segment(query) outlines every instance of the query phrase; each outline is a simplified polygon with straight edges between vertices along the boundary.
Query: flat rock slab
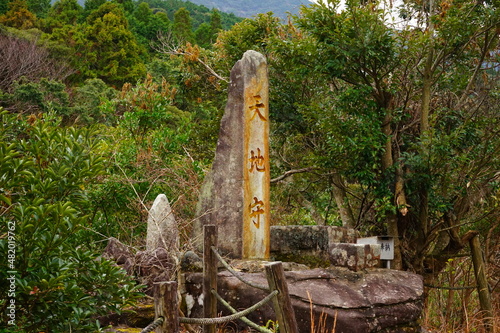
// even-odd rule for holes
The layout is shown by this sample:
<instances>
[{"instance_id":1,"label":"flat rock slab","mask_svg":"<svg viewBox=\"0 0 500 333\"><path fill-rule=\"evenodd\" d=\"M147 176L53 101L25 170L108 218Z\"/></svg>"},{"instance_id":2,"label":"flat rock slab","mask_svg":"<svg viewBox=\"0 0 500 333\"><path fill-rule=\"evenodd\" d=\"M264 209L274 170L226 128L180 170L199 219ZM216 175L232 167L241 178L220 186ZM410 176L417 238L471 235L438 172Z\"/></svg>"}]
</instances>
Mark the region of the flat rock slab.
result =
<instances>
[{"instance_id":1,"label":"flat rock slab","mask_svg":"<svg viewBox=\"0 0 500 333\"><path fill-rule=\"evenodd\" d=\"M336 333L369 332L419 332L418 321L422 312L423 290L423 281L421 276L406 272L384 269L372 269L366 272L353 272L343 268L320 268L316 269L285 272L291 298L300 332L311 332L311 310L317 330L320 326L330 333L334 327ZM227 271L223 271L218 274L218 292L234 307L240 310L249 307L265 297L266 292L246 285ZM203 300L200 294L202 281L202 273L186 274L186 296L190 299L188 312L195 317L201 317ZM247 317L261 325L265 325L270 320L276 320L271 305L265 305ZM255 284L267 285L267 280L264 273L248 273L240 272L242 278ZM230 314L224 308L218 307L223 314Z\"/></svg>"}]
</instances>

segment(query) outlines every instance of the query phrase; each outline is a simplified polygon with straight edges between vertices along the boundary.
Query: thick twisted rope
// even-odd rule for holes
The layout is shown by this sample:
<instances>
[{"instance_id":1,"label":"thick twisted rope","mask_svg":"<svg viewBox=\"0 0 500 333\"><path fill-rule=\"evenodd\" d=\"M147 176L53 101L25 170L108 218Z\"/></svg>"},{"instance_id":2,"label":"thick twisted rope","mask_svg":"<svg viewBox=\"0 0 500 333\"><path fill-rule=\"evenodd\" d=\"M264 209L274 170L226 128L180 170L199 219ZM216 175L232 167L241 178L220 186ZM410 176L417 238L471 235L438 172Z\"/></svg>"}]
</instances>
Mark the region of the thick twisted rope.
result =
<instances>
[{"instance_id":1,"label":"thick twisted rope","mask_svg":"<svg viewBox=\"0 0 500 333\"><path fill-rule=\"evenodd\" d=\"M227 263L217 251L217 250L213 245L211 248L214 253L218 259L222 264L228 271L242 282L254 288L262 290L269 292L270 290L267 286L251 283L253 282L248 281L243 278Z\"/></svg>"},{"instance_id":2,"label":"thick twisted rope","mask_svg":"<svg viewBox=\"0 0 500 333\"><path fill-rule=\"evenodd\" d=\"M160 316L154 321L142 330L140 333L149 333L156 329L158 327L163 324L164 320L164 317Z\"/></svg>"},{"instance_id":3,"label":"thick twisted rope","mask_svg":"<svg viewBox=\"0 0 500 333\"><path fill-rule=\"evenodd\" d=\"M272 333L274 332L262 326L260 326L243 316L244 317L238 318L241 320L246 324L256 330L263 333ZM218 299L218 301L222 304L234 314L238 311L235 309L227 302L214 290L212 290L212 294Z\"/></svg>"},{"instance_id":4,"label":"thick twisted rope","mask_svg":"<svg viewBox=\"0 0 500 333\"><path fill-rule=\"evenodd\" d=\"M232 321L239 319L244 316L245 316L254 311L258 308L269 302L274 296L278 294L278 290L274 290L268 295L263 299L249 308L245 310L227 316L214 318L192 318L180 317L179 320L180 323L194 324L203 325L209 325L226 323Z\"/></svg>"}]
</instances>

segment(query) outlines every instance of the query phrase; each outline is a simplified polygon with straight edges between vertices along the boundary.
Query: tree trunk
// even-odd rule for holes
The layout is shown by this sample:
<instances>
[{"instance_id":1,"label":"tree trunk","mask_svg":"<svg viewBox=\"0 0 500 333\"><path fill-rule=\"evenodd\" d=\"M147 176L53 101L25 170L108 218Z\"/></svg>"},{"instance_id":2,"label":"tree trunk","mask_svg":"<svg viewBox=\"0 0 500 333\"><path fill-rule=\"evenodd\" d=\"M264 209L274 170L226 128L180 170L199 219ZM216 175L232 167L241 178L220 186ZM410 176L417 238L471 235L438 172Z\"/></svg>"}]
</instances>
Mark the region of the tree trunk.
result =
<instances>
[{"instance_id":1,"label":"tree trunk","mask_svg":"<svg viewBox=\"0 0 500 333\"><path fill-rule=\"evenodd\" d=\"M433 50L431 49L428 55L424 72L423 78L422 101L421 109L420 130L422 149L421 153L424 157L428 155L428 149L425 142L430 128L429 121L430 107L431 97L432 75ZM428 206L428 190L424 183L420 188L419 195L420 199L419 210L419 223L423 238L427 237L429 227Z\"/></svg>"},{"instance_id":2,"label":"tree trunk","mask_svg":"<svg viewBox=\"0 0 500 333\"><path fill-rule=\"evenodd\" d=\"M316 223L318 225L324 226L325 224L325 219L316 209L312 203L308 200L300 193L297 197L297 201L298 201L300 205L309 210L311 217Z\"/></svg>"},{"instance_id":3,"label":"tree trunk","mask_svg":"<svg viewBox=\"0 0 500 333\"><path fill-rule=\"evenodd\" d=\"M493 317L494 319L494 313L492 304L491 300L491 296L487 279L486 268L480 243L479 237L475 235L470 241L471 253L475 274L476 279L478 286L478 292L480 304L481 309L483 313L483 323L486 332L491 333L495 332Z\"/></svg>"},{"instance_id":4,"label":"tree trunk","mask_svg":"<svg viewBox=\"0 0 500 333\"><path fill-rule=\"evenodd\" d=\"M431 36L431 43L426 60L423 75L423 82L421 102L420 127L421 153L424 158L429 155L426 139L428 137L430 128L429 119L431 104L432 86L434 67L433 69L434 55L434 46L432 42L432 35L434 32L434 25L431 19L428 20L428 26L429 36ZM422 260L418 260L423 267L424 246L429 235L429 224L428 205L429 191L426 184L421 184L419 190L418 222L419 226L417 229L419 232L418 236L420 239L417 252L421 254ZM430 8L430 15L432 15L434 11L434 1L430 0L429 4ZM424 269L422 267L418 267L417 270Z\"/></svg>"},{"instance_id":5,"label":"tree trunk","mask_svg":"<svg viewBox=\"0 0 500 333\"><path fill-rule=\"evenodd\" d=\"M386 136L385 150L382 159L382 168L384 173L392 167L394 163L393 157L392 140L392 106L391 97L387 97L386 112L384 118L382 131ZM396 212L389 212L386 219L388 235L394 237L394 253L393 268L400 270L402 269L402 258L399 238L398 217ZM394 203L396 203L396 193L394 193Z\"/></svg>"},{"instance_id":6,"label":"tree trunk","mask_svg":"<svg viewBox=\"0 0 500 333\"><path fill-rule=\"evenodd\" d=\"M356 225L356 221L349 203L345 189L344 181L339 173L335 172L332 177L333 183L333 193L337 206L339 210L339 214L341 218L343 226L349 228L354 228Z\"/></svg>"}]
</instances>

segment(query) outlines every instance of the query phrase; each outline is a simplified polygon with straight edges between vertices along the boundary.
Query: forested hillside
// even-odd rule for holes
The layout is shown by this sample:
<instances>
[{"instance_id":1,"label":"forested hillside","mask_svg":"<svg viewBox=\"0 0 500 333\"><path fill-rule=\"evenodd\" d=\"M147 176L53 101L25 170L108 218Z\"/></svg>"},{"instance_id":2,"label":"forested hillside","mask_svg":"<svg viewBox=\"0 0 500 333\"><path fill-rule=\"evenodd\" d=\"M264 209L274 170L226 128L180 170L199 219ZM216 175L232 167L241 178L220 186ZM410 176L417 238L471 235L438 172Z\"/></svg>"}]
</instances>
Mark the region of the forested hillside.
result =
<instances>
[{"instance_id":1,"label":"forested hillside","mask_svg":"<svg viewBox=\"0 0 500 333\"><path fill-rule=\"evenodd\" d=\"M301 5L309 5L312 3L308 0L266 0L262 1L232 0L192 0L193 3L203 5L209 8L215 8L225 12L232 13L240 17L250 18L258 14L272 12L275 16L286 19L287 13L298 14Z\"/></svg>"},{"instance_id":2,"label":"forested hillside","mask_svg":"<svg viewBox=\"0 0 500 333\"><path fill-rule=\"evenodd\" d=\"M395 235L395 268L422 274L426 285L426 308L422 324L435 332L475 332L482 327L468 245L469 240L476 234L481 238L496 314L498 310L500 227L500 54L498 30L500 19L498 2L463 0L442 3L409 1L399 10L401 23L394 27L385 20L389 16L373 2L352 1L341 11L335 1L303 8L301 15L287 22L267 13L246 19L180 1L86 0L83 7L75 0L0 0L0 162L0 254L2 262L0 292L0 329L21 332L96 332L96 316L121 310L142 296L140 284L100 256L109 236L137 249L144 249L148 207L160 192L170 199L181 231L183 250L191 249L190 236L200 185L213 160L221 116L226 105L229 70L247 49L259 51L268 59L270 84L272 224L280 225L307 224L348 226L364 235Z\"/></svg>"}]
</instances>

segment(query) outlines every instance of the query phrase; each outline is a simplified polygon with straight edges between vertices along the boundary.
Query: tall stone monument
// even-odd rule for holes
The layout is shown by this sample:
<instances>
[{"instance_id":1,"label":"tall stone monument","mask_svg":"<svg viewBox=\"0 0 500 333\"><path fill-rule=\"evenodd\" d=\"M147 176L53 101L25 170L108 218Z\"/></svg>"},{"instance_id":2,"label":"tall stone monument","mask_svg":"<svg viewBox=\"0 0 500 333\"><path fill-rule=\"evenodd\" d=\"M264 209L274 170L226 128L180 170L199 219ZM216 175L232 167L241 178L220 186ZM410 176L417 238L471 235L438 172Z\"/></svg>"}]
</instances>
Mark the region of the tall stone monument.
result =
<instances>
[{"instance_id":1,"label":"tall stone monument","mask_svg":"<svg viewBox=\"0 0 500 333\"><path fill-rule=\"evenodd\" d=\"M235 258L258 259L265 259L269 257L270 247L270 207L269 124L267 64L264 56L254 51L247 51L231 70L228 100L221 124L214 162L211 171L206 177L200 196L198 207L198 219L195 224L193 233L200 247L202 243L202 227L206 224L216 224L218 228L218 248L225 254Z\"/></svg>"}]
</instances>

